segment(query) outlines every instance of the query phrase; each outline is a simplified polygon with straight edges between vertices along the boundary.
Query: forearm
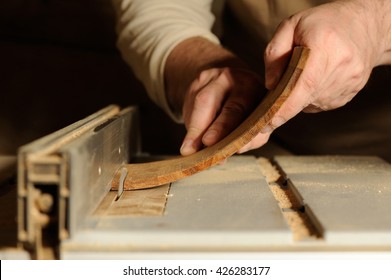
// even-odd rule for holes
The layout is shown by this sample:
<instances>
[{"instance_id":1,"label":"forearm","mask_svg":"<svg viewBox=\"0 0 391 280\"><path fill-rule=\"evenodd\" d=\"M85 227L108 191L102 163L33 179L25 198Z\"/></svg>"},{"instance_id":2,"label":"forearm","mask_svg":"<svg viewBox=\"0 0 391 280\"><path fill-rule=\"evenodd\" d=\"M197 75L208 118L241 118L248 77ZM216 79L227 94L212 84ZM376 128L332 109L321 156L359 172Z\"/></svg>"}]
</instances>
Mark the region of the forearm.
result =
<instances>
[{"instance_id":1,"label":"forearm","mask_svg":"<svg viewBox=\"0 0 391 280\"><path fill-rule=\"evenodd\" d=\"M232 53L221 46L201 37L195 37L186 40L177 45L170 54L167 59L165 66L164 76L165 82L165 88L166 96L171 107L174 111L181 112L185 95L190 85L198 76L202 71L211 68L229 67L242 68L247 68L244 62Z\"/></svg>"},{"instance_id":2,"label":"forearm","mask_svg":"<svg viewBox=\"0 0 391 280\"><path fill-rule=\"evenodd\" d=\"M142 81L150 98L165 111L174 121L179 121L180 115L174 113L169 106L164 90L164 70L166 59L171 52L181 41L198 36L205 38L212 42L218 44L219 39L210 31L214 21L214 17L211 11L212 0L194 0L190 1L174 0L112 0L117 14L117 28L118 38L117 45L121 53L123 58L131 67L137 78Z\"/></svg>"}]
</instances>

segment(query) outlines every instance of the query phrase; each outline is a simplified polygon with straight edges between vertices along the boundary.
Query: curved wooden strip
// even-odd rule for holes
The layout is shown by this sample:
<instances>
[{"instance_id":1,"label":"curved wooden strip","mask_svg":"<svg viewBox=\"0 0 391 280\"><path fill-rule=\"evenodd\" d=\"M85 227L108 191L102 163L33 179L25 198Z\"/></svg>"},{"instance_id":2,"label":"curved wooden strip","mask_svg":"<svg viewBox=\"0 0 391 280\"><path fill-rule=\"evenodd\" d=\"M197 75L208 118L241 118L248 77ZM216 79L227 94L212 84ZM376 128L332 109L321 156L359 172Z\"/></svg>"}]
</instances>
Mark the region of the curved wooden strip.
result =
<instances>
[{"instance_id":1,"label":"curved wooden strip","mask_svg":"<svg viewBox=\"0 0 391 280\"><path fill-rule=\"evenodd\" d=\"M129 171L123 186L125 190L139 189L148 188L172 182L191 175L214 165L232 155L249 142L267 125L291 93L303 69L309 54L309 49L301 47L296 47L293 52L290 62L284 74L276 88L268 93L264 99L245 121L232 132L219 142L212 146L210 146L191 155L160 161L145 163L128 164L124 167ZM119 182L119 173L113 178L112 189L117 189Z\"/></svg>"}]
</instances>

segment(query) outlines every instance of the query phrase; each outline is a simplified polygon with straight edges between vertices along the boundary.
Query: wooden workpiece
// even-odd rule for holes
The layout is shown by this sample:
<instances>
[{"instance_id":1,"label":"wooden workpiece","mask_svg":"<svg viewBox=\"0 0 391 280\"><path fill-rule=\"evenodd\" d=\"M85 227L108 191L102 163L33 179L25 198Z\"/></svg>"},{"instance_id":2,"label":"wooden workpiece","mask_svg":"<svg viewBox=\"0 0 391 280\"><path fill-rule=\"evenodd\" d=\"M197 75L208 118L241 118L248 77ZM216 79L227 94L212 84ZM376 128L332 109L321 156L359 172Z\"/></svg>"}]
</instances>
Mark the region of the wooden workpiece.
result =
<instances>
[{"instance_id":1,"label":"wooden workpiece","mask_svg":"<svg viewBox=\"0 0 391 280\"><path fill-rule=\"evenodd\" d=\"M274 116L281 107L285 101L290 95L303 69L309 55L309 49L301 47L296 47L293 52L290 62L284 74L276 88L268 93L265 98L244 122L226 137L217 143L191 155L167 160L145 163L128 164L124 167L129 171L124 183L124 189L127 190L148 188L172 182L191 175L217 164L235 153L252 140L264 127L268 125ZM118 190L120 174L117 174L112 183L112 190Z\"/></svg>"}]
</instances>

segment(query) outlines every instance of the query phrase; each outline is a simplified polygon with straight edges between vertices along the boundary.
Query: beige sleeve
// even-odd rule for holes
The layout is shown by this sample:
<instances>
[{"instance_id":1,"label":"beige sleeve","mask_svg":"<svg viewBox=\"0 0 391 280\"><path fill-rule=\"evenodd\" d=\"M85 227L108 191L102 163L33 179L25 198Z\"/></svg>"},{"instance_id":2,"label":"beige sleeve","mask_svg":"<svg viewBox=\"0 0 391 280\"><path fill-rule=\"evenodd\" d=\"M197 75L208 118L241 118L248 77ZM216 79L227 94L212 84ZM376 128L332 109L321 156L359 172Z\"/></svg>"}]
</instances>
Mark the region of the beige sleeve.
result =
<instances>
[{"instance_id":1,"label":"beige sleeve","mask_svg":"<svg viewBox=\"0 0 391 280\"><path fill-rule=\"evenodd\" d=\"M118 38L117 45L121 53L124 60L130 65L138 79L142 81L146 89L148 94L153 101L167 112L172 119L179 121L180 119L179 113L176 113L171 110L165 95L164 86L164 72L165 62L170 52L177 44L190 37L201 36L206 38L216 43L220 43L218 39L211 31L214 19L211 9L213 0L112 0L117 14L117 28Z\"/></svg>"}]
</instances>

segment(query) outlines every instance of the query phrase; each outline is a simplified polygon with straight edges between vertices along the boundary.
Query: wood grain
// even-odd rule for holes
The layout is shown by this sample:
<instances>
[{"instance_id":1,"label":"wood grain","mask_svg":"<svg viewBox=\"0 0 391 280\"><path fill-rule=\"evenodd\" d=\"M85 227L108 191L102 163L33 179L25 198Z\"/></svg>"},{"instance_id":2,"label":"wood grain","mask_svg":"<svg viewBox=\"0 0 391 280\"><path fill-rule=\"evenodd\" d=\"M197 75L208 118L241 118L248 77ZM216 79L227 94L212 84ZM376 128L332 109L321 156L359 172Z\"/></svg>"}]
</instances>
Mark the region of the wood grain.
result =
<instances>
[{"instance_id":1,"label":"wood grain","mask_svg":"<svg viewBox=\"0 0 391 280\"><path fill-rule=\"evenodd\" d=\"M145 216L163 216L170 188L170 184L166 184L161 186L153 188L136 190L132 192L124 192L118 200L116 198L118 193L114 191L109 192L95 211L93 215L96 216L105 216L103 217L116 216L136 217Z\"/></svg>"},{"instance_id":2,"label":"wood grain","mask_svg":"<svg viewBox=\"0 0 391 280\"><path fill-rule=\"evenodd\" d=\"M293 52L290 62L284 74L276 88L268 93L264 99L245 121L223 139L215 144L188 156L181 157L160 161L145 163L126 164L125 167L129 171L124 183L124 189L128 190L148 188L161 185L175 181L193 174L213 166L237 152L241 148L252 140L270 121L286 100L290 95L303 69L309 55L309 49L301 47L296 47ZM119 182L119 174L117 174L112 182L112 189L117 190Z\"/></svg>"}]
</instances>

